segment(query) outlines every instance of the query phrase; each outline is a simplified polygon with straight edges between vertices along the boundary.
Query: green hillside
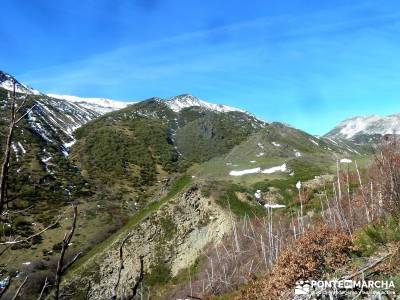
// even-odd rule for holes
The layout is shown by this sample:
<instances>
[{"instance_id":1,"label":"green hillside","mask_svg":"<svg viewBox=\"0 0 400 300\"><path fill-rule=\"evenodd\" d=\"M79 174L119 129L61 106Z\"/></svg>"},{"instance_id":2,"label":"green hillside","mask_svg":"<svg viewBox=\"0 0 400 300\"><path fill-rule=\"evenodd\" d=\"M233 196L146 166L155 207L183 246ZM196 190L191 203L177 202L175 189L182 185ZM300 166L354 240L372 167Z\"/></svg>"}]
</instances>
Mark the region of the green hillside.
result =
<instances>
[{"instance_id":1,"label":"green hillside","mask_svg":"<svg viewBox=\"0 0 400 300\"><path fill-rule=\"evenodd\" d=\"M252 116L239 112L220 113L198 107L186 108L179 112L174 112L161 99L153 98L118 111L107 114L83 126L76 131L77 142L73 147L71 157L80 168L84 177L90 180L119 188L124 188L136 192L142 190L144 186L150 186L169 174L184 170L192 164L206 161L212 158L226 153L253 133L261 129L264 124Z\"/></svg>"}]
</instances>

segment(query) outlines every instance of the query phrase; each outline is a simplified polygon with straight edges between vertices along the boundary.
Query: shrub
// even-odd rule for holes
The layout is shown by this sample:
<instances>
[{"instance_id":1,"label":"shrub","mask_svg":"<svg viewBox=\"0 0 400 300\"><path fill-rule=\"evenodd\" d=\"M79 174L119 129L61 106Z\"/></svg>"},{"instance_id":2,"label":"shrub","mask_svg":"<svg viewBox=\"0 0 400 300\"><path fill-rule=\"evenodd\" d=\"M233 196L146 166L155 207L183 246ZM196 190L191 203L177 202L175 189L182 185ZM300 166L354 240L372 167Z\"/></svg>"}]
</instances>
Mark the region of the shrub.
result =
<instances>
[{"instance_id":1,"label":"shrub","mask_svg":"<svg viewBox=\"0 0 400 300\"><path fill-rule=\"evenodd\" d=\"M380 192L381 204L384 210L392 214L399 215L400 213L400 144L397 138L387 137L381 146L375 158L374 164L370 171L372 180Z\"/></svg>"},{"instance_id":2,"label":"shrub","mask_svg":"<svg viewBox=\"0 0 400 300\"><path fill-rule=\"evenodd\" d=\"M335 231L325 226L321 226L308 232L303 236L291 247L282 253L268 278L254 282L247 288L243 290L239 299L292 299L291 295L294 285L297 280L303 280L321 278L325 272L339 267L348 262L350 255L354 250L351 240L348 235L341 232Z\"/></svg>"}]
</instances>

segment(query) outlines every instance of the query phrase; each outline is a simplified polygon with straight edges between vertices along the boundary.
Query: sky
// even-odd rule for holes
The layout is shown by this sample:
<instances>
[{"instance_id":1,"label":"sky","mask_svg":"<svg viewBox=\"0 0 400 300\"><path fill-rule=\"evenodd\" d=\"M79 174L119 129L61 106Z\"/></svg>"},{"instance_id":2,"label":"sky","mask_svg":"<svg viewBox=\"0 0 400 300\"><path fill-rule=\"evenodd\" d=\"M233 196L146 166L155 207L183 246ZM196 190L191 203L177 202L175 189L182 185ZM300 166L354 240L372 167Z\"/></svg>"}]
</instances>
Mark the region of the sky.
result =
<instances>
[{"instance_id":1,"label":"sky","mask_svg":"<svg viewBox=\"0 0 400 300\"><path fill-rule=\"evenodd\" d=\"M0 0L1 13L0 24L0 69L13 75L20 81L44 92L90 97L102 97L120 100L135 101L156 96L166 98L181 94L188 93L210 102L224 104L245 109L268 121L284 122L313 134L324 134L344 119L354 116L371 114L388 115L400 112L400 1L292 0L288 1L198 0L34 0Z\"/></svg>"}]
</instances>

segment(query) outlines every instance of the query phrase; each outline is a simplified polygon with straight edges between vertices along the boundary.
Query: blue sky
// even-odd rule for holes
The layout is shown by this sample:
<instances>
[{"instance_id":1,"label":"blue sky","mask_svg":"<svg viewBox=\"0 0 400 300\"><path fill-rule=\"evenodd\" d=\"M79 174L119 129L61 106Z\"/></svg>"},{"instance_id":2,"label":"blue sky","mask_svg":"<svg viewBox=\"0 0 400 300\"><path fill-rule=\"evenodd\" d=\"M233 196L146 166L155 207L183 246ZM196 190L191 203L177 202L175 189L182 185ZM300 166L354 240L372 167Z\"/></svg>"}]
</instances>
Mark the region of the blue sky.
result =
<instances>
[{"instance_id":1,"label":"blue sky","mask_svg":"<svg viewBox=\"0 0 400 300\"><path fill-rule=\"evenodd\" d=\"M41 91L90 97L105 97L123 100L139 100L154 96L169 97L184 93L189 93L209 101L243 108L269 121L282 121L314 134L324 134L343 119L356 115L377 114L386 115L400 112L400 3L396 1L281 1L264 0L260 1L224 0L215 1L185 0L62 0L8 1L0 0L3 15L0 19L0 68L14 75L21 81Z\"/></svg>"}]
</instances>

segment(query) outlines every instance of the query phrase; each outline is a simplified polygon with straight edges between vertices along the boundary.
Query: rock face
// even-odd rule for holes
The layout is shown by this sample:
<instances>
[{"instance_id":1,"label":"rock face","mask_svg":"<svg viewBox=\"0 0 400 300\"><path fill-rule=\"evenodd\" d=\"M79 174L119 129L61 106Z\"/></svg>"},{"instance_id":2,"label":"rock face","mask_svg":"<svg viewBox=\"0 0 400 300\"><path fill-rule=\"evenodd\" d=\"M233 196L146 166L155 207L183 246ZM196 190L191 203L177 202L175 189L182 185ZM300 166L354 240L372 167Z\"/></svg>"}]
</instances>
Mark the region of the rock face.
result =
<instances>
[{"instance_id":1,"label":"rock face","mask_svg":"<svg viewBox=\"0 0 400 300\"><path fill-rule=\"evenodd\" d=\"M120 255L119 248L124 238L128 236L123 248L124 267L121 271L119 287L116 291L118 300L125 292L128 296L138 277L140 268L140 257L143 257L145 274L151 276L159 269L161 264L163 270L168 269L166 273L175 276L181 270L193 264L200 254L202 249L209 243L219 241L231 228L231 222L229 217L213 200L203 197L200 192L199 186L193 185L185 191L179 194L146 219L132 230L122 235L104 252L91 260L84 267L86 272L79 272L80 278L75 278L66 284L66 290L69 286L74 289L87 286L86 282L92 281L89 299L110 299L119 275Z\"/></svg>"}]
</instances>

